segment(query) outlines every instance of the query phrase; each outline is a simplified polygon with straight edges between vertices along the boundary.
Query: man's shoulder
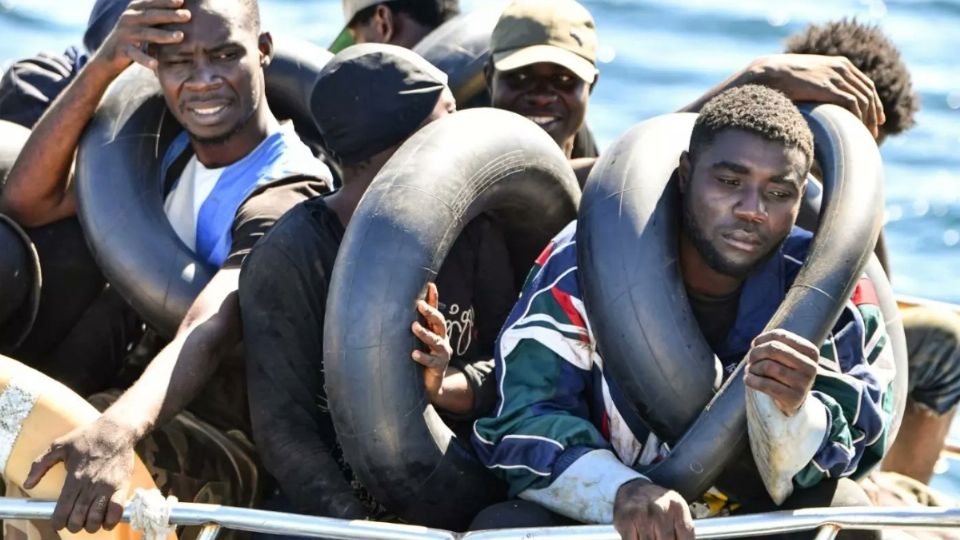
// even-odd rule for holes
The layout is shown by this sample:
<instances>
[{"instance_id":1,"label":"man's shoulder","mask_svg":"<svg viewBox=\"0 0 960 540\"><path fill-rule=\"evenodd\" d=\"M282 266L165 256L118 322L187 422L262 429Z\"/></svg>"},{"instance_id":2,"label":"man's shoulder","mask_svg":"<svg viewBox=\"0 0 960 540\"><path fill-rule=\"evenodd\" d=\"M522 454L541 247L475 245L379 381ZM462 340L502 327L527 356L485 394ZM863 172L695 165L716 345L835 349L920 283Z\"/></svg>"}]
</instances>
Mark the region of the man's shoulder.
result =
<instances>
[{"instance_id":1,"label":"man's shoulder","mask_svg":"<svg viewBox=\"0 0 960 540\"><path fill-rule=\"evenodd\" d=\"M301 203L321 196L330 191L326 179L304 174L296 174L288 177L272 180L255 188L242 204L238 212L238 218L252 215L269 216L278 219Z\"/></svg>"},{"instance_id":2,"label":"man's shoulder","mask_svg":"<svg viewBox=\"0 0 960 540\"><path fill-rule=\"evenodd\" d=\"M568 269L576 266L576 239L577 221L572 221L559 233L554 237L545 249L541 253L536 260L536 265L541 268L549 266L552 268L564 268Z\"/></svg>"},{"instance_id":3,"label":"man's shoulder","mask_svg":"<svg viewBox=\"0 0 960 540\"><path fill-rule=\"evenodd\" d=\"M8 120L29 128L33 126L49 105L64 89L69 84L86 61L87 57L72 46L62 54L40 53L34 56L16 61L4 74L0 82L0 119Z\"/></svg>"}]
</instances>

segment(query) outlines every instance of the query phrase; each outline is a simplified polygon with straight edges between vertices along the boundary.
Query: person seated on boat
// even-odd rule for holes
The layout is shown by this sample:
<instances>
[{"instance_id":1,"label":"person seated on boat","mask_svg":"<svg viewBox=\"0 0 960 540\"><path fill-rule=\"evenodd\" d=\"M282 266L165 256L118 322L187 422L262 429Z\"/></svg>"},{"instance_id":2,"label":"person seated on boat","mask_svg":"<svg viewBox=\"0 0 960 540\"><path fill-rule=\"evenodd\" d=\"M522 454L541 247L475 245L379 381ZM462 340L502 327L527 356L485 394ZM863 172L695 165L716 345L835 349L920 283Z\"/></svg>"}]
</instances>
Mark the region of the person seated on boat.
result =
<instances>
[{"instance_id":1,"label":"person seated on boat","mask_svg":"<svg viewBox=\"0 0 960 540\"><path fill-rule=\"evenodd\" d=\"M55 55L42 52L32 57L15 61L4 73L0 81L0 119L11 121L31 129L56 97L61 93L100 46L126 8L130 0L97 0L91 10L81 46L70 46L61 54Z\"/></svg>"},{"instance_id":2,"label":"person seated on boat","mask_svg":"<svg viewBox=\"0 0 960 540\"><path fill-rule=\"evenodd\" d=\"M56 528L92 531L117 524L121 516L123 487L130 478L133 452L137 444L165 490L185 500L249 505L257 493L256 469L243 435L249 428L242 355L230 354L239 345L241 332L236 291L242 261L258 239L288 209L296 203L326 191L330 181L329 171L296 136L290 124L279 124L266 102L264 70L272 58L272 37L261 31L257 0L135 0L72 83L37 124L9 176L3 203L19 220L37 225L74 215L77 207L70 168L80 137L110 83L135 61L154 70L171 113L185 129L170 161L184 162L182 170L167 172L176 181L163 206L177 235L205 261L220 268L192 305L173 340L153 359L141 378L94 422L55 441L50 450L36 461L24 486L29 490L55 463L64 461L69 473L51 522ZM179 421L197 429L165 437L165 447L155 438L141 441L151 430L164 424L188 405L199 417ZM232 483L221 472L244 469L246 477ZM229 446L237 451L216 453L207 450Z\"/></svg>"},{"instance_id":3,"label":"person seated on boat","mask_svg":"<svg viewBox=\"0 0 960 540\"><path fill-rule=\"evenodd\" d=\"M26 336L6 342L0 338L0 351L43 371L82 395L88 395L105 389L122 377L123 355L141 338L142 326L136 314L114 290L108 287L90 251L78 220L74 217L37 227L20 222L36 251L41 267L38 308L32 320L13 320L1 328L3 334L9 334L11 325L24 329ZM70 47L60 56L43 53L13 63L0 80L0 119L16 123L30 129L98 48L127 5L127 0L98 0L91 11L82 47Z\"/></svg>"},{"instance_id":4,"label":"person seated on boat","mask_svg":"<svg viewBox=\"0 0 960 540\"><path fill-rule=\"evenodd\" d=\"M898 436L883 461L882 469L903 474L924 483L928 483L941 453L960 399L960 315L952 311L923 306L902 309L907 345L910 389L905 413ZM919 99L913 90L910 73L897 47L879 27L852 20L843 20L820 25L813 25L788 39L786 53L830 55L845 57L872 81L880 98L886 118L876 137L878 145L914 126L914 116L919 108ZM889 276L890 269L882 233L877 248L877 254Z\"/></svg>"},{"instance_id":5,"label":"person seated on boat","mask_svg":"<svg viewBox=\"0 0 960 540\"><path fill-rule=\"evenodd\" d=\"M288 213L253 250L240 275L240 301L245 339L251 411L255 440L266 469L278 480L281 492L299 513L346 518L383 517L378 505L365 494L344 463L326 403L323 372L324 318L329 284L340 243L357 205L377 174L405 140L425 125L457 110L445 74L411 50L379 43L351 46L334 57L324 69L314 89L311 106L318 129L343 172L344 185L338 192L302 203ZM512 269L502 233L484 216L468 224L440 269L436 284L429 284L426 298L417 307L425 322L415 322L416 313L395 323L410 328L427 349L412 351L412 360L424 365L423 378L428 398L454 426L469 429L468 421L492 409L496 394L491 385L494 339L516 298ZM431 212L429 196L425 196L423 212Z\"/></svg>"},{"instance_id":6,"label":"person seated on boat","mask_svg":"<svg viewBox=\"0 0 960 540\"><path fill-rule=\"evenodd\" d=\"M374 43L390 44L411 49L427 35L446 21L460 13L459 0L342 0L345 27L329 49L336 53L353 44Z\"/></svg>"},{"instance_id":7,"label":"person seated on boat","mask_svg":"<svg viewBox=\"0 0 960 540\"><path fill-rule=\"evenodd\" d=\"M678 246L681 273L699 328L728 373L746 356L745 385L770 396L787 416L810 407L826 421L806 434L821 445L793 478L797 489L782 508L870 504L861 488L847 476L882 459L884 435L892 418L892 400L886 399L894 367L870 280L862 278L825 343L819 346L782 329L761 332L787 291L806 257L812 234L794 226L813 155L813 137L801 114L785 95L763 86L745 85L723 92L704 106L692 132L689 151L682 154L678 169L682 214ZM475 422L473 444L482 462L507 482L512 500L483 510L474 521L472 529L556 525L577 522L613 523L624 538L694 538L689 504L677 493L652 483L632 467L650 464L670 453L661 439L606 397L617 394L616 383L605 370L592 335L577 275L575 224L569 225L542 254L499 337L495 350L499 400L495 415ZM759 481L741 476L719 481L717 487L741 513L776 509Z\"/></svg>"},{"instance_id":8,"label":"person seated on boat","mask_svg":"<svg viewBox=\"0 0 960 540\"><path fill-rule=\"evenodd\" d=\"M584 141L584 127L590 97L600 75L597 59L598 45L595 22L587 9L574 0L515 0L503 10L491 37L491 57L485 71L492 106L511 111L531 119L549 133L568 156L582 187L596 159L595 143ZM704 103L725 89L746 84L762 84L776 88L795 100L837 103L848 108L872 126L883 120L878 100L865 76L849 63L822 56L772 55L758 58L681 110L696 113ZM586 144L595 147L592 153L579 148Z\"/></svg>"}]
</instances>

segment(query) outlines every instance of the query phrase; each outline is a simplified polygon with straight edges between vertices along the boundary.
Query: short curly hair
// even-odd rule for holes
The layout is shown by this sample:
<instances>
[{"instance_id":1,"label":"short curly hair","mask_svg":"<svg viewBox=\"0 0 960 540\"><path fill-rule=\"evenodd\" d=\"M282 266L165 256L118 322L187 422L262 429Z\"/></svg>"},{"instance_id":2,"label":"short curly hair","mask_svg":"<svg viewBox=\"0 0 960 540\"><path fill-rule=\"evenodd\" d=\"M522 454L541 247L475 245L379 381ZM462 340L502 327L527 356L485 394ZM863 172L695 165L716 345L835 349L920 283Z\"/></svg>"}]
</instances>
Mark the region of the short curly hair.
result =
<instances>
[{"instance_id":1,"label":"short curly hair","mask_svg":"<svg viewBox=\"0 0 960 540\"><path fill-rule=\"evenodd\" d=\"M778 91L765 86L755 85L744 85L727 90L708 101L701 110L692 131L689 152L695 157L702 149L710 144L719 133L731 129L749 132L771 141L780 142L787 146L799 149L805 155L807 167L812 164L814 155L813 135L799 110L785 95Z\"/></svg>"},{"instance_id":2,"label":"short curly hair","mask_svg":"<svg viewBox=\"0 0 960 540\"><path fill-rule=\"evenodd\" d=\"M821 25L811 25L805 30L788 38L785 52L790 53L835 56L844 56L856 67L872 80L883 105L886 121L880 128L881 138L906 131L915 124L914 116L919 108L919 97L913 90L910 72L903 61L899 50L878 26L865 24L853 19L844 19Z\"/></svg>"}]
</instances>

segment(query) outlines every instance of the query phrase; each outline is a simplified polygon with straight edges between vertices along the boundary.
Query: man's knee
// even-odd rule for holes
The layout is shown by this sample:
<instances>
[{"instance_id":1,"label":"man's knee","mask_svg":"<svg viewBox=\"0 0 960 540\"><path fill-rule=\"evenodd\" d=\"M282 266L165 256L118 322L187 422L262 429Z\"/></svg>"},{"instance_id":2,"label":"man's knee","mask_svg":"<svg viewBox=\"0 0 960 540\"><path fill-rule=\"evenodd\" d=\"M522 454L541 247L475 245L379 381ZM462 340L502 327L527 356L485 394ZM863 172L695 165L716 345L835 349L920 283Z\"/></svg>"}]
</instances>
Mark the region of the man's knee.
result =
<instances>
[{"instance_id":1,"label":"man's knee","mask_svg":"<svg viewBox=\"0 0 960 540\"><path fill-rule=\"evenodd\" d=\"M945 414L954 408L960 399L960 315L948 310L924 307L903 310L903 320L908 352L910 395L913 402L937 415Z\"/></svg>"}]
</instances>

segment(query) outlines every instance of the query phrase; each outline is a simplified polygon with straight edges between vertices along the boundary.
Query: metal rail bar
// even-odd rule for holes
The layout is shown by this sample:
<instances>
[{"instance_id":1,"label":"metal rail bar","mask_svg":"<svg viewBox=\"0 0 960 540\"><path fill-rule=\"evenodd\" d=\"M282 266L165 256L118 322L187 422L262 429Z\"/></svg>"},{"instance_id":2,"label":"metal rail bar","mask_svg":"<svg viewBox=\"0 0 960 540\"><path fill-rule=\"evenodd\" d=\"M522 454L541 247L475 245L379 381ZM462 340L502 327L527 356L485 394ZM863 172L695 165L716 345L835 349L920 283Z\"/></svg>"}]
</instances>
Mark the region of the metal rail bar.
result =
<instances>
[{"instance_id":1,"label":"metal rail bar","mask_svg":"<svg viewBox=\"0 0 960 540\"><path fill-rule=\"evenodd\" d=\"M386 540L508 540L531 539L571 540L620 540L612 526L584 526L530 529L513 529L459 533L416 526L363 521L354 521L209 505L178 503L171 508L170 523L177 525L213 525L228 529L263 533L343 540L365 539ZM699 520L695 523L697 539L703 540L735 538L820 529L859 529L863 530L960 528L960 508L820 508ZM50 519L56 503L36 500L0 498L0 519L21 519L44 520ZM822 538L829 538L829 533L821 530ZM130 516L124 512L124 522Z\"/></svg>"}]
</instances>

